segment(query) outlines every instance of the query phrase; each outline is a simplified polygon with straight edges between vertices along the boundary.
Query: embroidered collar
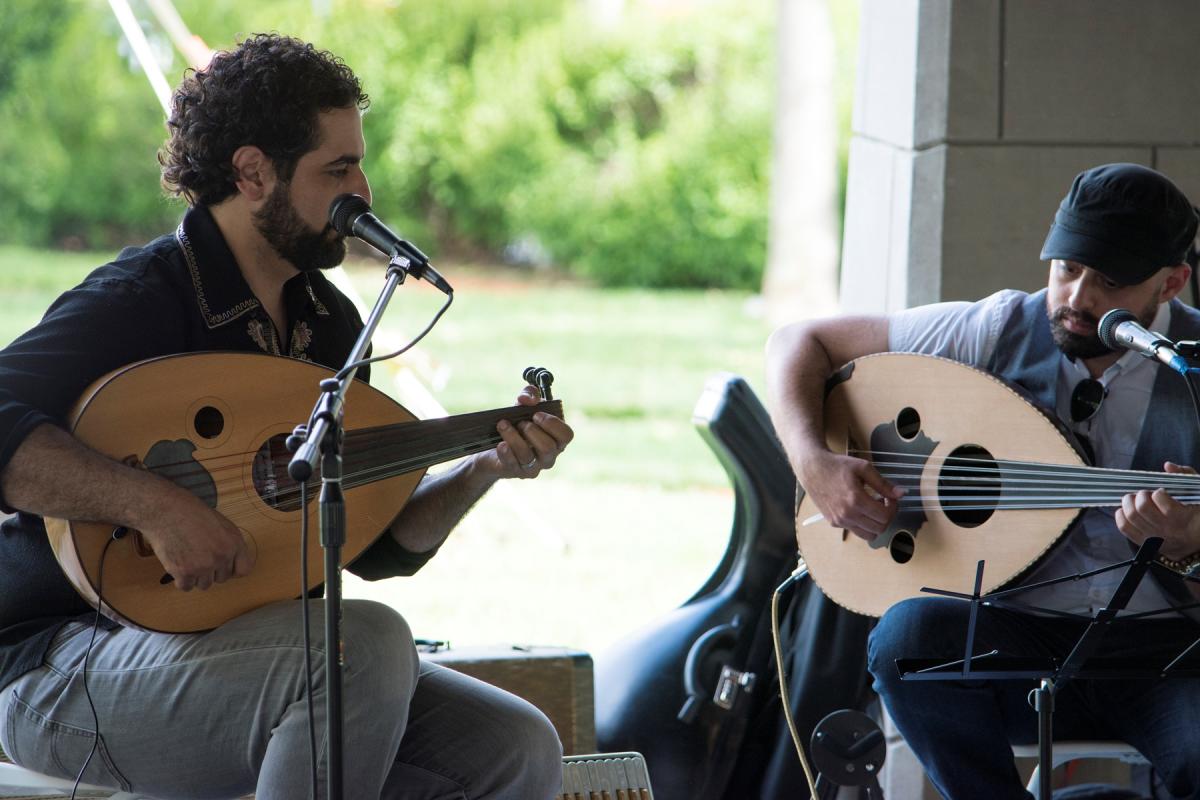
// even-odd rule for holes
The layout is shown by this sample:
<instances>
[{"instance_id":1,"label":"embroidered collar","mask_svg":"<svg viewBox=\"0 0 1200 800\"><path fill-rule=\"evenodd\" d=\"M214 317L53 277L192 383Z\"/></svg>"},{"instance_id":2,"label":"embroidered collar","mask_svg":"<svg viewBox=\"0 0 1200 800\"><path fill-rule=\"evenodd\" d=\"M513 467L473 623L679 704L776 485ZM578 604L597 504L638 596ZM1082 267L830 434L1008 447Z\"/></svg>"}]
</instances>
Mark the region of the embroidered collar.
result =
<instances>
[{"instance_id":1,"label":"embroidered collar","mask_svg":"<svg viewBox=\"0 0 1200 800\"><path fill-rule=\"evenodd\" d=\"M176 241L185 258L194 289L196 301L209 329L213 329L229 323L261 306L244 279L234 257L207 207L197 206L189 209L175 232ZM312 309L318 316L330 316L327 304L319 299L309 275L301 274Z\"/></svg>"}]
</instances>

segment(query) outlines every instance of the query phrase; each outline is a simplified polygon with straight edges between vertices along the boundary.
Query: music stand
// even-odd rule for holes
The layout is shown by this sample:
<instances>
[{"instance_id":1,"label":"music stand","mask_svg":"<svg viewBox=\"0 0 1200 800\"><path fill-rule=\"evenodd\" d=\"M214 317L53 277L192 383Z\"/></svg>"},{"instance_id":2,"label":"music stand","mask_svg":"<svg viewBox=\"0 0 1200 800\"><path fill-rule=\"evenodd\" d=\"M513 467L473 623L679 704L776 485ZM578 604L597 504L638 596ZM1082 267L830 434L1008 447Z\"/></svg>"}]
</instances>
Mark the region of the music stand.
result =
<instances>
[{"instance_id":1,"label":"music stand","mask_svg":"<svg viewBox=\"0 0 1200 800\"><path fill-rule=\"evenodd\" d=\"M1171 571L1156 560L1163 540L1153 536L1143 542L1131 559L1096 569L1019 587L981 594L984 560L977 563L974 588L971 594L926 587L921 592L966 600L971 603L963 659L950 662L927 658L897 659L896 664L902 680L1039 680L1039 685L1030 694L1029 701L1038 714L1039 800L1051 800L1052 744L1052 719L1055 695L1072 679L1150 679L1200 676L1200 667L1178 668L1179 662L1200 644L1200 635L1164 667L1133 667L1126 661L1106 662L1103 657L1092 658L1108 630L1109 624L1127 604L1143 578L1150 569ZM1029 612L1035 612L1090 622L1062 663L1056 659L1005 657L994 651L973 655L976 623L980 605ZM1042 608L1012 600L1012 595L1038 588L1090 577L1123 567L1126 571L1106 606L1090 616ZM1183 605L1125 615L1123 621L1200 607L1200 601ZM977 669L973 665L985 658L989 668ZM1200 579L1182 574L1185 580L1200 583Z\"/></svg>"}]
</instances>

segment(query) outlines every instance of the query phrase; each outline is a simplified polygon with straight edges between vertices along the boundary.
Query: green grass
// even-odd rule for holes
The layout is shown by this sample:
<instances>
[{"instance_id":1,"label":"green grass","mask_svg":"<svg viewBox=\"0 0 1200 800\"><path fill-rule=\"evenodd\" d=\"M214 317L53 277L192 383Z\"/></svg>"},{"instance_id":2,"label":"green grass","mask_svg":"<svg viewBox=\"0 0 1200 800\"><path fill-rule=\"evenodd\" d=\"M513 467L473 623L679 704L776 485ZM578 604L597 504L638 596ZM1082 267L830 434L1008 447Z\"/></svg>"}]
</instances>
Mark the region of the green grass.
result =
<instances>
[{"instance_id":1,"label":"green grass","mask_svg":"<svg viewBox=\"0 0 1200 800\"><path fill-rule=\"evenodd\" d=\"M4 245L0 250L0 343L7 343L37 322L53 299L64 290L76 284L92 269L112 257L106 254L48 252Z\"/></svg>"},{"instance_id":2,"label":"green grass","mask_svg":"<svg viewBox=\"0 0 1200 800\"><path fill-rule=\"evenodd\" d=\"M450 414L508 405L523 385L521 371L532 364L549 368L577 438L556 468L535 481L508 481L479 503L431 563L415 577L372 584L348 579L346 596L374 597L401 609L418 635L464 643L511 642L568 645L594 651L684 601L711 573L726 545L732 514L732 494L722 468L695 432L690 415L707 377L722 370L741 374L761 393L765 322L747 313L748 295L736 292L600 290L508 269L445 265L443 271L458 290L452 308L413 354L396 363L378 365L372 381L418 413L419 399L396 382L402 370L418 376ZM112 255L51 253L0 246L0 342L7 342L35 322L53 298ZM398 288L377 338L377 351L402 343L423 327L441 302L439 293L413 281ZM350 265L351 281L369 306L384 283L382 265L369 262Z\"/></svg>"},{"instance_id":3,"label":"green grass","mask_svg":"<svg viewBox=\"0 0 1200 800\"><path fill-rule=\"evenodd\" d=\"M508 404L523 384L521 372L530 365L547 366L555 375L554 390L588 450L585 457L564 460L562 473L577 481L631 483L665 489L725 487L724 473L691 428L691 412L707 377L718 371L740 373L756 387L762 384L762 346L767 332L764 321L745 315L746 293L591 289L572 285L542 286L507 271L491 278L487 271L459 269L455 303L420 346L446 378L437 395L452 413ZM417 331L432 313L438 299L432 290L405 285L395 295L385 321ZM383 281L379 274L356 269L352 273L360 294L371 304Z\"/></svg>"}]
</instances>

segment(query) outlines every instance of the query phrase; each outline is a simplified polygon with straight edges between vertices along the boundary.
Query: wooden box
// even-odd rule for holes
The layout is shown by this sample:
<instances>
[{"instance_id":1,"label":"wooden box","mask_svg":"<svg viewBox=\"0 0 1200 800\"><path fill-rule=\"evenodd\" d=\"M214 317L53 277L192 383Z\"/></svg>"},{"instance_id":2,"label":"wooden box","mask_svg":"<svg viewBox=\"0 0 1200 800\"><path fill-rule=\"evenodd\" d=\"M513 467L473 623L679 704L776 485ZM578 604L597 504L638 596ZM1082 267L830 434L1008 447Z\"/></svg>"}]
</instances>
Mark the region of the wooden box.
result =
<instances>
[{"instance_id":1,"label":"wooden box","mask_svg":"<svg viewBox=\"0 0 1200 800\"><path fill-rule=\"evenodd\" d=\"M592 658L588 653L565 648L536 646L472 646L439 649L431 652L421 652L421 657L484 681L523 698L540 709L556 727L566 755L596 752Z\"/></svg>"}]
</instances>

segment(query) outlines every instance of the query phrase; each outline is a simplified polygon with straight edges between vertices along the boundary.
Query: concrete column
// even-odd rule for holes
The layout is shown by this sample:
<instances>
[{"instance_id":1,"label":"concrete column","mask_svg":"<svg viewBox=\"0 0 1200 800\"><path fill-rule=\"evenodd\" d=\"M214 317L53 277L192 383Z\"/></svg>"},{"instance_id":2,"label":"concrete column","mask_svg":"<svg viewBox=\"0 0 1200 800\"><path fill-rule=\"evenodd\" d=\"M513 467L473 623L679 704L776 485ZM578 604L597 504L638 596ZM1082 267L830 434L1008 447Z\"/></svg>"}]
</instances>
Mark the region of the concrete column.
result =
<instances>
[{"instance_id":1,"label":"concrete column","mask_svg":"<svg viewBox=\"0 0 1200 800\"><path fill-rule=\"evenodd\" d=\"M1054 212L1075 173L1102 162L1129 161L1159 168L1200 201L1200 82L1194 81L1194 32L1200 29L1200 2L1182 0L863 0L859 71L850 155L840 301L845 312L878 312L947 299L975 299L1003 287L1035 289L1044 284L1045 268L1037 254Z\"/></svg>"}]
</instances>

